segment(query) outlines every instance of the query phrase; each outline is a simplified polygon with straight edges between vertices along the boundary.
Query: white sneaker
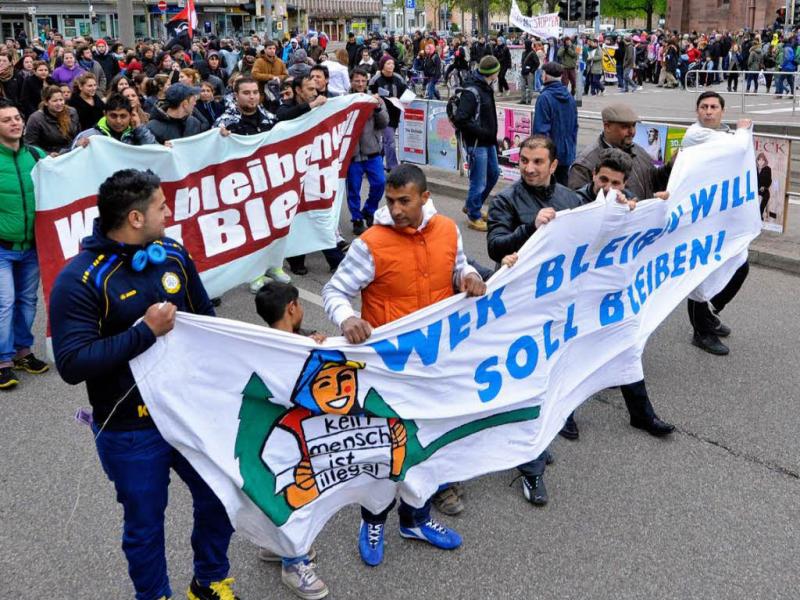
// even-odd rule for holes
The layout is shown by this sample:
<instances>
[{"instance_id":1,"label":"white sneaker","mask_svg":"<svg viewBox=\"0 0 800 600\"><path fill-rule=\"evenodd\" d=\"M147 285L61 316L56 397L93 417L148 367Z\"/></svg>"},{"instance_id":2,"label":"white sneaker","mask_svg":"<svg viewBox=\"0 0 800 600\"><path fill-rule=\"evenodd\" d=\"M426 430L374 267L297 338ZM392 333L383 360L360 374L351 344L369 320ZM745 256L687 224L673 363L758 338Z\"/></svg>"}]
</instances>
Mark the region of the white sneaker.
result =
<instances>
[{"instance_id":1,"label":"white sneaker","mask_svg":"<svg viewBox=\"0 0 800 600\"><path fill-rule=\"evenodd\" d=\"M291 282L290 276L280 267L272 267L266 270L266 277L272 279L277 282L287 284Z\"/></svg>"},{"instance_id":2,"label":"white sneaker","mask_svg":"<svg viewBox=\"0 0 800 600\"><path fill-rule=\"evenodd\" d=\"M284 584L297 596L305 600L318 600L324 598L329 594L329 590L327 586L319 577L315 571L316 565L312 562L307 563L302 561L288 566L282 566L281 578Z\"/></svg>"},{"instance_id":3,"label":"white sneaker","mask_svg":"<svg viewBox=\"0 0 800 600\"><path fill-rule=\"evenodd\" d=\"M261 275L255 279L251 282L249 288L251 293L257 294L260 289L264 286L267 281L267 277L265 275Z\"/></svg>"},{"instance_id":4,"label":"white sneaker","mask_svg":"<svg viewBox=\"0 0 800 600\"><path fill-rule=\"evenodd\" d=\"M644 89L643 86L639 86L637 89L637 91L642 91Z\"/></svg>"}]
</instances>

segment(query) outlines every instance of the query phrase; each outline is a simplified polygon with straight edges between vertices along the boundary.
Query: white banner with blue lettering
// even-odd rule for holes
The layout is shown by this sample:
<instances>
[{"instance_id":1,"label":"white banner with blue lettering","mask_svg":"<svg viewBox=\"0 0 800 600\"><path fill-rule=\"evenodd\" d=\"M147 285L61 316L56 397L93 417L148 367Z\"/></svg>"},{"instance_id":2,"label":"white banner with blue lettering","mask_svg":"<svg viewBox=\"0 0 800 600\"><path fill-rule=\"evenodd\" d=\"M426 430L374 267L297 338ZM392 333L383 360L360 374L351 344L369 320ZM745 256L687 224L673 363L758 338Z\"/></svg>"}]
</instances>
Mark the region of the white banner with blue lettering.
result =
<instances>
[{"instance_id":1,"label":"white banner with blue lettering","mask_svg":"<svg viewBox=\"0 0 800 600\"><path fill-rule=\"evenodd\" d=\"M359 503L378 512L397 494L418 507L444 482L462 481L532 460L550 443L571 411L601 388L642 380L641 354L649 335L692 291L707 298L725 284L760 227L756 172L750 131L740 131L726 143L697 146L680 152L670 183L671 199L641 201L634 211L609 199L563 213L538 231L521 250L517 265L500 270L489 282L486 296L478 298L454 297L375 330L365 344L351 347L339 336L317 346L311 339L237 321L180 314L175 329L130 363L144 399L162 435L186 456L223 502L238 532L286 557L304 554L329 517L346 504Z\"/></svg>"}]
</instances>

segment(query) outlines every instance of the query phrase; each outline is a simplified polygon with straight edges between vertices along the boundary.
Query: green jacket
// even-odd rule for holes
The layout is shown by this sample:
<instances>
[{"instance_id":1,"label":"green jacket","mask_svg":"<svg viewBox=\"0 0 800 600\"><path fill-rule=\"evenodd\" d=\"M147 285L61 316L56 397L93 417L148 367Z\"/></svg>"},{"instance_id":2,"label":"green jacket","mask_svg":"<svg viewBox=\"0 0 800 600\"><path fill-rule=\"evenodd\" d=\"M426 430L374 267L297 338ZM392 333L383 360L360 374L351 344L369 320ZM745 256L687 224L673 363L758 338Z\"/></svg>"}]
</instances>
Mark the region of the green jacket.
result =
<instances>
[{"instance_id":1,"label":"green jacket","mask_svg":"<svg viewBox=\"0 0 800 600\"><path fill-rule=\"evenodd\" d=\"M569 47L563 46L558 50L557 59L564 69L575 69L577 65L578 59L577 53L574 46L570 45Z\"/></svg>"},{"instance_id":2,"label":"green jacket","mask_svg":"<svg viewBox=\"0 0 800 600\"><path fill-rule=\"evenodd\" d=\"M37 160L44 157L44 152L36 147L21 145L19 151L15 152L0 143L0 241L13 244L13 249L18 251L30 249L34 246L35 195L31 172Z\"/></svg>"}]
</instances>

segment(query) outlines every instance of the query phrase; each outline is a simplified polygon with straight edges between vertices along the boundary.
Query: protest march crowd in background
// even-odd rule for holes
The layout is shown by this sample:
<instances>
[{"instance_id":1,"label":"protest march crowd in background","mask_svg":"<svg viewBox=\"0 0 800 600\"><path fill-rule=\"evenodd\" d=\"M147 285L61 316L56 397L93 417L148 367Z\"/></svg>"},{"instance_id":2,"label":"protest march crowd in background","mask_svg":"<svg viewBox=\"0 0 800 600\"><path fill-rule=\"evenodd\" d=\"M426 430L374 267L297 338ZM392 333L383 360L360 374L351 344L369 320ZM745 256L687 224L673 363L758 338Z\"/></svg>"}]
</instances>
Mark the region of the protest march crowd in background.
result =
<instances>
[{"instance_id":1,"label":"protest march crowd in background","mask_svg":"<svg viewBox=\"0 0 800 600\"><path fill-rule=\"evenodd\" d=\"M8 39L0 51L0 386L10 390L21 382L18 372L45 373L49 365L32 353L40 262L34 239L35 201L30 173L38 161L80 151L102 136L130 145L164 144L218 127L220 135L255 135L269 131L279 122L301 118L340 94L369 93L374 109L354 149L347 175L347 201L353 236L351 243L337 230L337 244L323 252L333 277L323 292L326 313L350 342L362 342L390 316L372 313L354 316L349 303L381 277L388 240L381 230L413 226L442 256L455 284L430 302L460 291L479 296L494 269L467 258L456 226L425 203L429 195L421 169L399 163L395 137L409 92L439 99L442 84L450 88L448 114L467 153L470 185L463 209L469 228L487 234L488 254L493 261L511 266L524 242L562 210L593 202L600 191L618 190L620 203L664 196L672 162L656 165L646 150L633 142L638 117L633 106L619 102L603 109L603 134L586 148L577 148L576 72L583 69L586 92L602 95L611 84L631 93L646 84L668 87L686 86L687 74L697 70L697 84L710 87L722 81L736 89L739 76L716 71L759 71L746 77L746 86L793 94L798 36L776 31L685 33L661 31L543 40L528 36L468 36L445 39L434 34L350 36L345 46L334 51L324 33L299 34L272 41L255 34L241 39L194 38L177 44L144 39L131 48L110 39L66 38L53 30L43 39ZM141 249L163 234L163 219L170 215L155 175L130 171L112 175L98 193L101 221L83 250L99 260L119 244ZM135 538L153 521L163 534L164 498L147 502L146 514L129 514L130 507L142 500L124 484L129 475L104 445L95 420L98 453L126 508L125 548L138 598L170 597L161 543ZM198 506L219 522L196 527L195 552L206 557L205 572L197 572L188 592L190 598L233 598L225 553L232 532L224 511L188 463L173 456L166 460L190 486ZM518 143L520 180L492 197L499 176L495 96L509 94L510 44L524 47L520 68L521 104L536 103L530 138ZM122 395L132 379L126 363L171 329L175 311L154 304L141 313L124 316L96 334L96 341L111 336L125 360L100 376ZM270 327L298 332L302 318L297 291L280 260L250 284L261 315ZM729 353L721 339L731 332L717 315L732 300L747 275L746 261L721 293L709 302L687 301L694 345L717 356ZM76 376L77 362L108 363L97 347L86 356L61 319L70 319L72 289L62 281L52 324L58 369L71 384L96 377L87 363ZM421 509L401 503L401 534L449 550L462 544L459 535L430 516L431 500ZM314 555L281 558L262 548L261 559L282 562L283 580L301 598L322 598L329 592L315 570ZM712 91L697 98L698 121L683 139L684 148L732 133L723 123L724 99ZM674 429L656 416L642 380L621 386L632 425L660 438ZM382 562L385 518L364 510L358 548L367 565ZM547 452L521 468L524 497L537 506L548 502L543 476L551 455ZM188 257L176 246L191 295L179 309L212 315L220 299L208 300ZM452 516L464 510L460 484L441 488L431 502L441 512ZM133 292L147 262L158 263L158 257L145 256L130 263ZM125 416L108 430L146 430L158 436L152 421L130 425ZM303 256L289 257L288 270L296 277L308 273ZM566 439L579 439L578 426L571 416L561 432ZM132 223L161 218L148 238ZM415 300L402 307L402 315L424 307ZM96 388L89 391L93 404L104 392ZM369 183L366 201L362 200L362 179ZM151 216L151 198L159 198ZM419 277L411 267L407 279ZM378 208L385 196L389 208Z\"/></svg>"}]
</instances>

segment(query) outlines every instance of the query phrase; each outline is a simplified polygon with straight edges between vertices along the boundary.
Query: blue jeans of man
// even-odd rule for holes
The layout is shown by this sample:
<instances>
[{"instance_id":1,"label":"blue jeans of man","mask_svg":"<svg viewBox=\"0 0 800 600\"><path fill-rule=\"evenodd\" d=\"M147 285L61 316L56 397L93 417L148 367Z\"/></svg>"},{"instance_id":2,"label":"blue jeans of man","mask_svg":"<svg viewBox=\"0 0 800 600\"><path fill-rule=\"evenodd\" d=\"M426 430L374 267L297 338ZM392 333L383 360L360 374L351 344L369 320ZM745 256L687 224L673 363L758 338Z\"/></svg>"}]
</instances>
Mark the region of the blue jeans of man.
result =
<instances>
[{"instance_id":1,"label":"blue jeans of man","mask_svg":"<svg viewBox=\"0 0 800 600\"><path fill-rule=\"evenodd\" d=\"M466 204L469 220L479 220L481 216L481 209L499 177L499 167L496 146L477 146L467 150L469 165L469 177L470 181Z\"/></svg>"},{"instance_id":2,"label":"blue jeans of man","mask_svg":"<svg viewBox=\"0 0 800 600\"><path fill-rule=\"evenodd\" d=\"M426 79L426 99L434 99L441 100L440 95L436 87L438 83L439 77Z\"/></svg>"},{"instance_id":3,"label":"blue jeans of man","mask_svg":"<svg viewBox=\"0 0 800 600\"><path fill-rule=\"evenodd\" d=\"M14 356L27 354L33 344L32 328L36 312L39 269L36 249L17 251L0 248L0 366L11 366Z\"/></svg>"},{"instance_id":4,"label":"blue jeans of man","mask_svg":"<svg viewBox=\"0 0 800 600\"><path fill-rule=\"evenodd\" d=\"M421 508L416 508L408 504L401 499L398 509L398 518L401 527L412 528L417 527L422 525L430 519L431 502L430 498ZM394 499L389 506L379 513L372 513L362 506L361 511L362 518L366 523L373 524L385 524L389 513L395 505Z\"/></svg>"},{"instance_id":5,"label":"blue jeans of man","mask_svg":"<svg viewBox=\"0 0 800 600\"><path fill-rule=\"evenodd\" d=\"M386 169L391 170L398 165L398 161L396 152L395 135L395 128L388 126L383 129L383 146L385 161L385 165Z\"/></svg>"},{"instance_id":6,"label":"blue jeans of man","mask_svg":"<svg viewBox=\"0 0 800 600\"><path fill-rule=\"evenodd\" d=\"M549 449L545 449L536 459L520 465L517 467L521 474L527 477L536 477L543 476L546 468L547 461L550 457L550 453Z\"/></svg>"},{"instance_id":7,"label":"blue jeans of man","mask_svg":"<svg viewBox=\"0 0 800 600\"><path fill-rule=\"evenodd\" d=\"M634 70L632 69L624 69L623 90L627 92L635 92L638 87L636 83L633 78Z\"/></svg>"},{"instance_id":8,"label":"blue jeans of man","mask_svg":"<svg viewBox=\"0 0 800 600\"><path fill-rule=\"evenodd\" d=\"M793 92L793 74L790 72L780 72L776 80L775 87L775 94L779 95L784 93L784 87L787 87L785 93L791 95Z\"/></svg>"},{"instance_id":9,"label":"blue jeans of man","mask_svg":"<svg viewBox=\"0 0 800 600\"><path fill-rule=\"evenodd\" d=\"M194 553L194 574L200 585L206 586L211 582L225 579L229 571L227 552L233 530L223 505L213 492L181 454L166 442L156 428L125 431L103 430L95 442L103 469L115 486L118 502L123 505L124 515L122 547L126 557L137 600L151 600L172 595L167 573L164 531L164 515L167 504L171 468L187 485L192 495L194 521L191 542ZM93 429L96 436L100 426L95 423Z\"/></svg>"},{"instance_id":10,"label":"blue jeans of man","mask_svg":"<svg viewBox=\"0 0 800 600\"><path fill-rule=\"evenodd\" d=\"M385 188L385 175L383 165L383 157L379 155L363 161L352 161L347 171L347 199L352 221L363 220L365 216L371 217L377 209ZM362 209L361 202L361 187L364 175L366 176L369 184L369 191L366 203Z\"/></svg>"}]
</instances>

